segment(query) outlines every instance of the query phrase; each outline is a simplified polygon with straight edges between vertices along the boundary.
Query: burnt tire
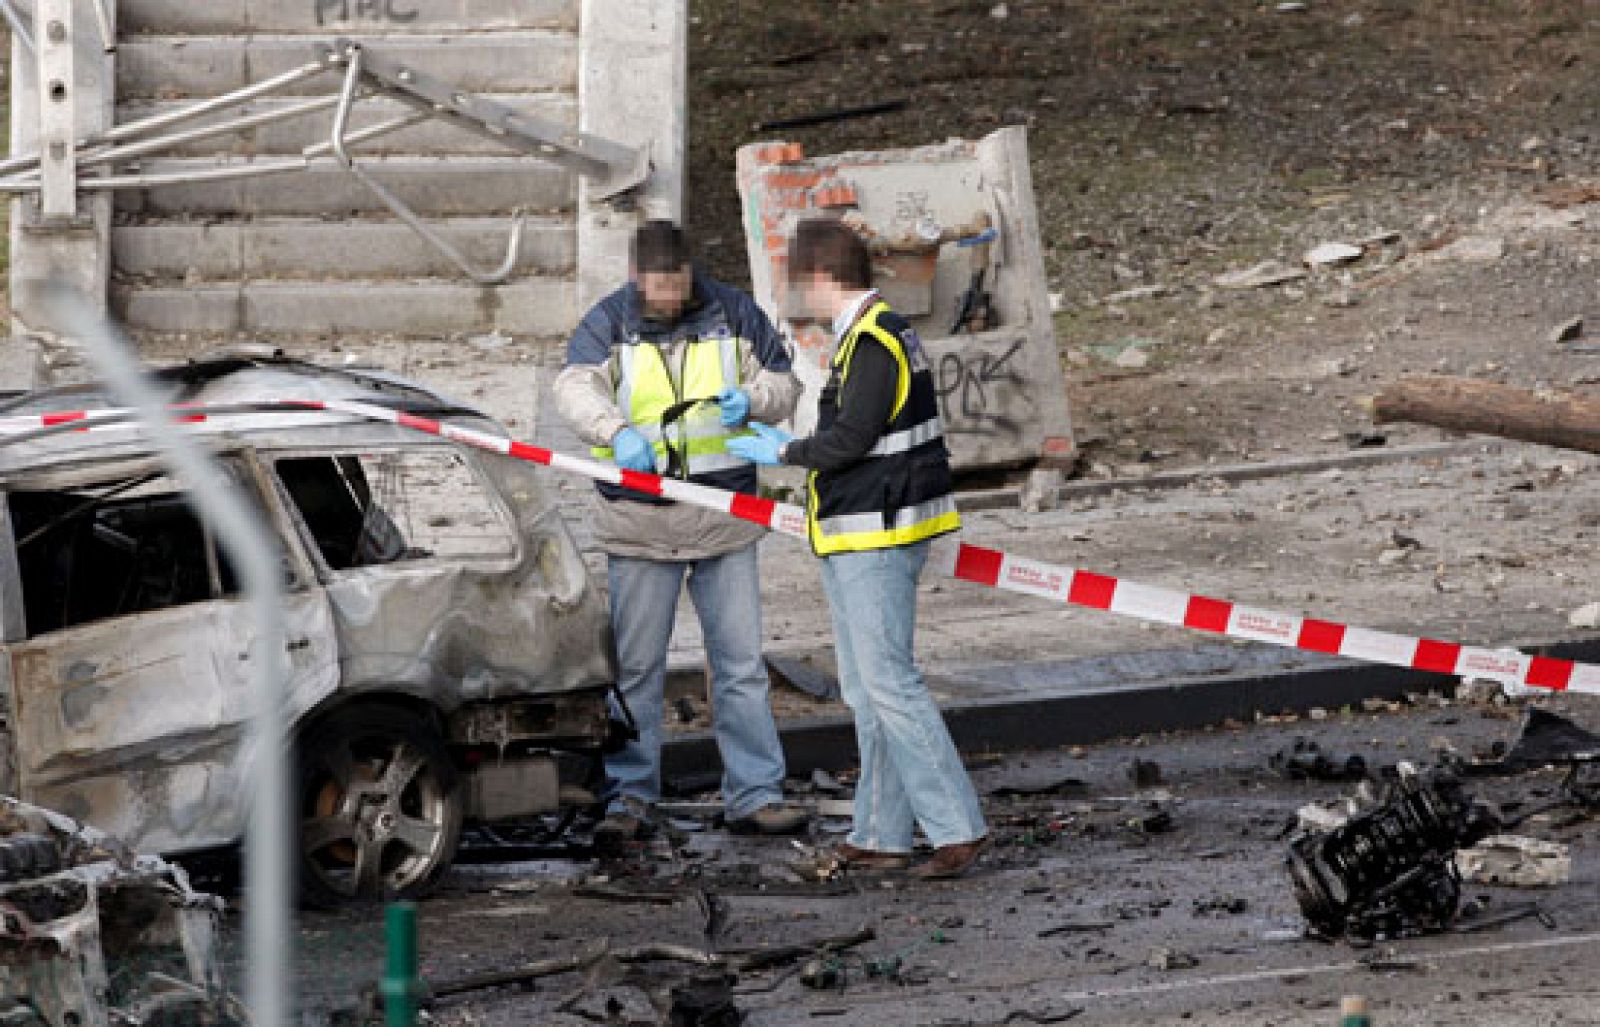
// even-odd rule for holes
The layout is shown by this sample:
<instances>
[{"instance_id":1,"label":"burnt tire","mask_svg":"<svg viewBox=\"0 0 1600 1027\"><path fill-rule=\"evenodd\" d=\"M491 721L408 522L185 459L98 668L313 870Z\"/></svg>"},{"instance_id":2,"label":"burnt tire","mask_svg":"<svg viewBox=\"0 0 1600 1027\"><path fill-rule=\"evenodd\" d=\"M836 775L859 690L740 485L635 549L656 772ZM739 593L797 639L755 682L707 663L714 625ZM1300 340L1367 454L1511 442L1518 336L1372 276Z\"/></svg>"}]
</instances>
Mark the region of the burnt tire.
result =
<instances>
[{"instance_id":1,"label":"burnt tire","mask_svg":"<svg viewBox=\"0 0 1600 1027\"><path fill-rule=\"evenodd\" d=\"M302 736L297 743L296 817L299 890L303 903L316 907L416 898L428 892L448 869L460 841L464 802L456 773L438 731L428 719L397 707L368 705L337 710Z\"/></svg>"}]
</instances>

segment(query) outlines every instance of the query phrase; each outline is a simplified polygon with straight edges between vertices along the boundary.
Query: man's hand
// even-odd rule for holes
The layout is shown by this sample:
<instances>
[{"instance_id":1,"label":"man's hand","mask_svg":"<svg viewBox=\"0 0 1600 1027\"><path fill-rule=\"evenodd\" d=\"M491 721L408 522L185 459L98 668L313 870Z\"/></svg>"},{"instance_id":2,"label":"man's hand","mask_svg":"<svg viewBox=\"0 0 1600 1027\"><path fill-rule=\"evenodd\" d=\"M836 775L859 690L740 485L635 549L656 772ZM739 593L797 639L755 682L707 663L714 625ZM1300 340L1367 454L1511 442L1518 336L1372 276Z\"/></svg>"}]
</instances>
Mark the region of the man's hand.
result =
<instances>
[{"instance_id":1,"label":"man's hand","mask_svg":"<svg viewBox=\"0 0 1600 1027\"><path fill-rule=\"evenodd\" d=\"M654 451L649 441L635 428L629 426L620 429L612 439L612 446L615 463L620 467L630 470L653 473L657 470Z\"/></svg>"},{"instance_id":2,"label":"man's hand","mask_svg":"<svg viewBox=\"0 0 1600 1027\"><path fill-rule=\"evenodd\" d=\"M780 430L761 423L753 423L749 426L757 433L754 437L746 436L729 439L726 443L726 448L729 453L754 463L765 465L776 465L781 462L779 456L781 448L792 440L792 436Z\"/></svg>"},{"instance_id":3,"label":"man's hand","mask_svg":"<svg viewBox=\"0 0 1600 1027\"><path fill-rule=\"evenodd\" d=\"M736 427L745 423L750 411L750 398L747 392L741 389L729 387L722 390L715 398L721 409L720 416L721 424L725 427Z\"/></svg>"}]
</instances>

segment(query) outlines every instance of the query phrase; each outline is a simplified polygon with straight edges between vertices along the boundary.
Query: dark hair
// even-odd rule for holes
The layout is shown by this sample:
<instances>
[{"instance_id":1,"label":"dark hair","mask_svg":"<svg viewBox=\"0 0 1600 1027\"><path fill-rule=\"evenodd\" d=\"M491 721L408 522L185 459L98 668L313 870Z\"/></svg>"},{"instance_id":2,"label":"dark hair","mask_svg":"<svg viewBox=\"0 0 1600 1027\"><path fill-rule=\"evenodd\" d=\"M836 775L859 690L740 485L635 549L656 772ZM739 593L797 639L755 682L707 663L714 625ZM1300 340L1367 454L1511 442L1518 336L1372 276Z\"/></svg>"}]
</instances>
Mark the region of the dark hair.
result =
<instances>
[{"instance_id":1,"label":"dark hair","mask_svg":"<svg viewBox=\"0 0 1600 1027\"><path fill-rule=\"evenodd\" d=\"M871 258L867 245L859 235L835 219L813 218L799 222L790 243L789 272L793 278L818 272L848 289L868 289L872 283Z\"/></svg>"},{"instance_id":2,"label":"dark hair","mask_svg":"<svg viewBox=\"0 0 1600 1027\"><path fill-rule=\"evenodd\" d=\"M691 260L684 234L673 222L663 219L653 219L645 222L637 228L632 241L631 261L635 271L641 273L677 272L690 264Z\"/></svg>"}]
</instances>

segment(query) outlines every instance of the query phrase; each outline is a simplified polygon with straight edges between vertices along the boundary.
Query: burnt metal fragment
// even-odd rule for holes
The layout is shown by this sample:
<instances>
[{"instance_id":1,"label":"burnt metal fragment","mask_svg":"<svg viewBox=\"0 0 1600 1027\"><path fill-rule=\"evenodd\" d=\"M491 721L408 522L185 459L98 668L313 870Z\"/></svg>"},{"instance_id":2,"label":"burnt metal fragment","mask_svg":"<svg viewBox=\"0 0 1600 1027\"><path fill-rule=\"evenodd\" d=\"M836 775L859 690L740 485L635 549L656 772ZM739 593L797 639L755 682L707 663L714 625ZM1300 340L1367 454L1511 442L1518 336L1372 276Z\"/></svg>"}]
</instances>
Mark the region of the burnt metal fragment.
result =
<instances>
[{"instance_id":1,"label":"burnt metal fragment","mask_svg":"<svg viewBox=\"0 0 1600 1027\"><path fill-rule=\"evenodd\" d=\"M1386 938L1436 932L1445 929L1455 917L1460 899L1460 878L1453 859L1456 849L1471 845L1492 833L1498 826L1492 814L1468 795L1452 775L1437 773L1401 775L1378 806L1331 830L1299 832L1290 842L1287 864L1297 902L1312 929L1323 937Z\"/></svg>"}]
</instances>

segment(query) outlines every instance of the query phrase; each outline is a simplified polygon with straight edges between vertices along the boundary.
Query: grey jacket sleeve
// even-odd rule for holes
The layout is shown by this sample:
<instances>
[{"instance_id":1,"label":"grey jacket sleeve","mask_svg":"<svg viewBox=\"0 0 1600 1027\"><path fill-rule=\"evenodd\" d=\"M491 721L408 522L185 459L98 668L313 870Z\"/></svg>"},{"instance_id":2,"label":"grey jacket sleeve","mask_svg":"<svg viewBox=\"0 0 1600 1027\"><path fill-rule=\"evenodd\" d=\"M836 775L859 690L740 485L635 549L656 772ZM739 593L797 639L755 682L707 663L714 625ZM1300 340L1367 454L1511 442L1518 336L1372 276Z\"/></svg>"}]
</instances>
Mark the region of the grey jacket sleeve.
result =
<instances>
[{"instance_id":1,"label":"grey jacket sleeve","mask_svg":"<svg viewBox=\"0 0 1600 1027\"><path fill-rule=\"evenodd\" d=\"M737 293L733 312L735 332L750 344L741 355L741 382L751 399L749 420L775 425L793 416L801 394L801 384L793 372L789 346L754 300L744 293Z\"/></svg>"},{"instance_id":2,"label":"grey jacket sleeve","mask_svg":"<svg viewBox=\"0 0 1600 1027\"><path fill-rule=\"evenodd\" d=\"M582 321L569 341L565 365L553 384L553 395L558 412L585 444L605 447L628 422L616 403L613 379L611 338L616 326L602 306L596 306Z\"/></svg>"}]
</instances>

